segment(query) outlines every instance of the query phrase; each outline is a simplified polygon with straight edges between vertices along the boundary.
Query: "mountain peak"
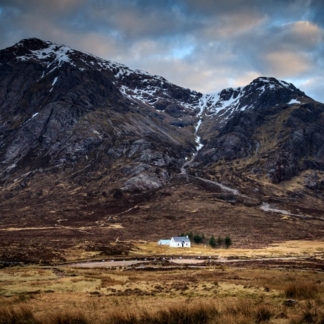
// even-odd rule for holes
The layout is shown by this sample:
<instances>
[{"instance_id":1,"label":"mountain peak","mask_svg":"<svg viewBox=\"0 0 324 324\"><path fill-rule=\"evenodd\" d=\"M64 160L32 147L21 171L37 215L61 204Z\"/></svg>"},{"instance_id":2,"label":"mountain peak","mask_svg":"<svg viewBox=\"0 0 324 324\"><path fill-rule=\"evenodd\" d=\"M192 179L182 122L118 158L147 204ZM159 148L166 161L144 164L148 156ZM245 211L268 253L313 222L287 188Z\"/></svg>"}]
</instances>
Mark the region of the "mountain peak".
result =
<instances>
[{"instance_id":1,"label":"mountain peak","mask_svg":"<svg viewBox=\"0 0 324 324\"><path fill-rule=\"evenodd\" d=\"M273 77L258 77L245 87L231 88L224 89L220 92L216 94L208 94L204 95L204 100L206 103L206 111L207 115L215 115L221 116L224 122L233 115L234 112L239 111L243 111L247 109L256 109L260 107L267 106L284 105L292 102L296 102L297 99L303 97L307 97L304 92L298 89L292 84L285 81L279 80Z\"/></svg>"},{"instance_id":2,"label":"mountain peak","mask_svg":"<svg viewBox=\"0 0 324 324\"><path fill-rule=\"evenodd\" d=\"M55 62L57 66L61 66L63 62L68 62L73 65L72 61L70 54L75 51L65 45L61 45L46 41L36 38L28 38L22 40L11 47L5 49L0 52L0 57L1 61L9 62L13 62L17 61L22 62L36 62L43 66L48 66Z\"/></svg>"},{"instance_id":3,"label":"mountain peak","mask_svg":"<svg viewBox=\"0 0 324 324\"><path fill-rule=\"evenodd\" d=\"M292 84L282 80L279 80L273 77L258 77L251 82L250 85L251 86L255 87L257 89L263 87L262 91L267 90L274 91L280 89L287 89L294 92L299 90Z\"/></svg>"},{"instance_id":4,"label":"mountain peak","mask_svg":"<svg viewBox=\"0 0 324 324\"><path fill-rule=\"evenodd\" d=\"M21 41L14 45L14 47L25 47L26 49L33 50L37 50L45 48L46 48L53 43L48 41L44 41L40 39L36 38L29 38L25 39L22 39Z\"/></svg>"}]
</instances>

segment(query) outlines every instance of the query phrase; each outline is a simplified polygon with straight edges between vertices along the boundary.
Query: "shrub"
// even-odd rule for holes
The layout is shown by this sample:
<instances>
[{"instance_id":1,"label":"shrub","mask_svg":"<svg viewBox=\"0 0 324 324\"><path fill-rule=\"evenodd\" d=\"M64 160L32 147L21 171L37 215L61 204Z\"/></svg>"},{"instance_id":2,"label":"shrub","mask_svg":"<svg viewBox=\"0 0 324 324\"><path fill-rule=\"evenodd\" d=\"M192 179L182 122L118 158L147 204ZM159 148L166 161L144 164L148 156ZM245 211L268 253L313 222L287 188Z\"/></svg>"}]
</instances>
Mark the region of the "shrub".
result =
<instances>
[{"instance_id":1,"label":"shrub","mask_svg":"<svg viewBox=\"0 0 324 324\"><path fill-rule=\"evenodd\" d=\"M0 308L0 324L30 324L37 324L38 322L35 318L31 310L25 307L15 308L6 308L2 307L4 308Z\"/></svg>"},{"instance_id":2,"label":"shrub","mask_svg":"<svg viewBox=\"0 0 324 324\"><path fill-rule=\"evenodd\" d=\"M182 305L177 305L173 307L167 309L161 310L157 313L151 314L145 311L139 316L134 315L136 314L121 312L116 312L112 314L105 319L104 323L109 324L170 324L175 323L198 324L206 324L210 322L218 314L214 305L209 305L199 304L194 306Z\"/></svg>"},{"instance_id":3,"label":"shrub","mask_svg":"<svg viewBox=\"0 0 324 324\"><path fill-rule=\"evenodd\" d=\"M257 323L259 323L269 321L272 315L272 314L269 308L263 305L262 305L257 308L255 316L256 322Z\"/></svg>"},{"instance_id":4,"label":"shrub","mask_svg":"<svg viewBox=\"0 0 324 324\"><path fill-rule=\"evenodd\" d=\"M167 310L160 311L154 318L151 318L152 322L151 323L161 324L168 323L179 323L194 324L198 323L202 324L207 323L218 314L217 311L213 305L204 305L200 304L193 307L183 306L177 306L170 308Z\"/></svg>"},{"instance_id":5,"label":"shrub","mask_svg":"<svg viewBox=\"0 0 324 324\"><path fill-rule=\"evenodd\" d=\"M315 284L311 283L293 283L288 285L285 289L285 296L288 298L293 298L308 299L315 298L318 293L318 288Z\"/></svg>"},{"instance_id":6,"label":"shrub","mask_svg":"<svg viewBox=\"0 0 324 324\"><path fill-rule=\"evenodd\" d=\"M323 324L324 322L324 318L323 314L316 312L318 311L305 310L307 311L303 311L301 315L298 316L290 321L290 324L303 324L310 323L319 324Z\"/></svg>"},{"instance_id":7,"label":"shrub","mask_svg":"<svg viewBox=\"0 0 324 324\"><path fill-rule=\"evenodd\" d=\"M59 313L55 313L49 320L50 324L85 324L90 323L86 318L84 314L80 312L61 312Z\"/></svg>"}]
</instances>

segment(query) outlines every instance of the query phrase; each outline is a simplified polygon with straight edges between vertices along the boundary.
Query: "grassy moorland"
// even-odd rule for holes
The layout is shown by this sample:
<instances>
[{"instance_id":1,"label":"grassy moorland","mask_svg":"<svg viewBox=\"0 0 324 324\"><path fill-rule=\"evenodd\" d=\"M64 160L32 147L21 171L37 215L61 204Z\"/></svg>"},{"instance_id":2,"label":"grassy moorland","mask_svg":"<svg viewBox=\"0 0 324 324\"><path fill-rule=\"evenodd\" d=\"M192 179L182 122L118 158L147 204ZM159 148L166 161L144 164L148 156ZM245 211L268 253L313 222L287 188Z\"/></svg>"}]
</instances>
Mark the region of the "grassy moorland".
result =
<instances>
[{"instance_id":1,"label":"grassy moorland","mask_svg":"<svg viewBox=\"0 0 324 324\"><path fill-rule=\"evenodd\" d=\"M202 265L176 265L169 263L157 262L127 267L93 268L78 268L70 264L61 264L46 266L34 265L5 267L0 270L0 323L158 323L278 323L282 324L303 323L324 323L324 242L299 241L285 243L258 250L218 249L196 246L192 249L172 249L165 247L158 247L155 243L139 242L130 257L171 255L175 257L186 257L186 253L196 257L211 256L211 260ZM77 260L77 250L66 251L66 256ZM79 257L85 252L79 251ZM296 258L288 262L289 257ZM231 259L240 260L231 263ZM277 260L281 257L286 259Z\"/></svg>"}]
</instances>

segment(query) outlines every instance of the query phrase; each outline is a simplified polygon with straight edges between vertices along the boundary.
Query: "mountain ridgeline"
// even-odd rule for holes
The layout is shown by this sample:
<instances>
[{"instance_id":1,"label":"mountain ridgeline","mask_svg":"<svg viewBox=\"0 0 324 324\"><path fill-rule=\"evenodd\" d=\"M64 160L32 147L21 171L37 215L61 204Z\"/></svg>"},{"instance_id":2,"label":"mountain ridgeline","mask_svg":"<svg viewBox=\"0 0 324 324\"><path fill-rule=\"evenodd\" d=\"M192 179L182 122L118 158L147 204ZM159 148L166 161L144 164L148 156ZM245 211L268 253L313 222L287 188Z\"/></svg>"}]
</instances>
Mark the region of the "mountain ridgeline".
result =
<instances>
[{"instance_id":1,"label":"mountain ridgeline","mask_svg":"<svg viewBox=\"0 0 324 324\"><path fill-rule=\"evenodd\" d=\"M163 195L172 195L171 188L190 184L202 190L217 192L217 198L223 202L221 183L250 198L242 204L257 208L264 202L280 196L287 202L299 196L299 203L307 196L321 200L324 183L324 104L315 101L291 84L269 77L259 77L245 87L225 89L216 94L204 94L172 84L162 77L83 53L65 46L33 38L23 40L13 46L0 51L0 165L1 201L9 220L13 205L23 209L27 202L33 215L53 213L48 219L54 219L58 209L67 214L77 213L80 220L92 217L93 213L114 215L139 206L143 201L160 202ZM322 206L313 204L303 214L316 215ZM290 211L301 210L297 200L288 206ZM241 201L236 194L224 201ZM226 194L234 194L225 189Z\"/></svg>"}]
</instances>

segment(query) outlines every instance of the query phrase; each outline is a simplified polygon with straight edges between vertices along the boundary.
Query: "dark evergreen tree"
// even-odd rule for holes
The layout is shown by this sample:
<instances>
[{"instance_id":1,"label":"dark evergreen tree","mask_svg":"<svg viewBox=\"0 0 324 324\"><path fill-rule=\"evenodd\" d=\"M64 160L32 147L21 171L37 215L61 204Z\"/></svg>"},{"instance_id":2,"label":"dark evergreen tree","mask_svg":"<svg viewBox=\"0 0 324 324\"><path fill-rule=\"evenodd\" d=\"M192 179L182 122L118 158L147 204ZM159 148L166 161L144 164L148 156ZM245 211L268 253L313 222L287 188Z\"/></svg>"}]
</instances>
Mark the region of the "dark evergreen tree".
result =
<instances>
[{"instance_id":1,"label":"dark evergreen tree","mask_svg":"<svg viewBox=\"0 0 324 324\"><path fill-rule=\"evenodd\" d=\"M216 248L217 244L216 240L213 234L209 240L209 244L212 248Z\"/></svg>"},{"instance_id":2,"label":"dark evergreen tree","mask_svg":"<svg viewBox=\"0 0 324 324\"><path fill-rule=\"evenodd\" d=\"M223 241L223 237L222 239L219 235L217 241L217 246L220 247L222 246L224 239Z\"/></svg>"},{"instance_id":3,"label":"dark evergreen tree","mask_svg":"<svg viewBox=\"0 0 324 324\"><path fill-rule=\"evenodd\" d=\"M194 242L197 244L201 244L203 240L203 237L198 234L195 234L193 237Z\"/></svg>"},{"instance_id":4,"label":"dark evergreen tree","mask_svg":"<svg viewBox=\"0 0 324 324\"><path fill-rule=\"evenodd\" d=\"M228 248L232 245L232 241L230 237L231 236L226 236L224 241L226 248Z\"/></svg>"}]
</instances>

